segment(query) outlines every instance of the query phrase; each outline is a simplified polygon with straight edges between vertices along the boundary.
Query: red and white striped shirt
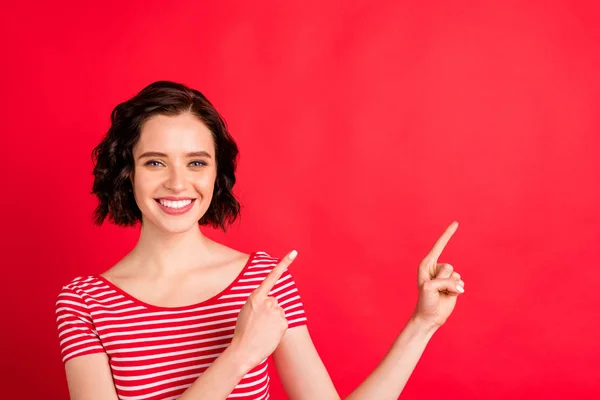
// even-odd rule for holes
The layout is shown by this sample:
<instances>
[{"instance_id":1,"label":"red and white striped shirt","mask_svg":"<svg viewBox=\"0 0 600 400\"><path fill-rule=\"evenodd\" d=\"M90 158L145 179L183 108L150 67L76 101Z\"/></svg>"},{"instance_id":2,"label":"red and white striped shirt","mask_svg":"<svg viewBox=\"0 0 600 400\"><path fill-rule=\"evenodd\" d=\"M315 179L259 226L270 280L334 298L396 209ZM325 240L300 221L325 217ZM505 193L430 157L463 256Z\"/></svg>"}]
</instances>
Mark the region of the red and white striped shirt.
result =
<instances>
[{"instance_id":1,"label":"red and white striped shirt","mask_svg":"<svg viewBox=\"0 0 600 400\"><path fill-rule=\"evenodd\" d=\"M74 357L103 352L107 354L117 394L121 400L157 400L176 399L203 373L231 342L238 314L250 294L264 279L279 260L264 252L254 252L236 279L220 293L202 303L179 307L158 307L147 304L131 296L99 275L76 278L61 290L56 305L58 333L63 363ZM284 309L289 329L306 324L306 318L302 302L292 276L286 270L269 295L276 297L280 306ZM266 360L249 371L227 398L265 400L269 398L269 378Z\"/></svg>"}]
</instances>

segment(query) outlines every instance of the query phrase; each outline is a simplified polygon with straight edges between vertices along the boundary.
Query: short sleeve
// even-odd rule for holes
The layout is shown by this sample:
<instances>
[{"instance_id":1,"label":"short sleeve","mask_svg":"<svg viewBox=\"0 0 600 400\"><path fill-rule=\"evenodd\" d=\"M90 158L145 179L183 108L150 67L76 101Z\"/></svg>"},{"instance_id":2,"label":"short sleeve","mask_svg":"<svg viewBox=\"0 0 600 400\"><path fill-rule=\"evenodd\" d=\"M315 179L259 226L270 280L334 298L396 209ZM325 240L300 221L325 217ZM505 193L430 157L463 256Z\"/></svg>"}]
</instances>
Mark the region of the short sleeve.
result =
<instances>
[{"instance_id":1,"label":"short sleeve","mask_svg":"<svg viewBox=\"0 0 600 400\"><path fill-rule=\"evenodd\" d=\"M288 269L282 275L269 294L277 299L279 306L284 310L286 318L288 322L288 329L307 324L307 319L299 291L293 278Z\"/></svg>"},{"instance_id":2,"label":"short sleeve","mask_svg":"<svg viewBox=\"0 0 600 400\"><path fill-rule=\"evenodd\" d=\"M56 304L56 317L59 342L63 363L74 357L97 353L105 352L98 335L94 327L89 309L79 294L65 286L59 294Z\"/></svg>"}]
</instances>

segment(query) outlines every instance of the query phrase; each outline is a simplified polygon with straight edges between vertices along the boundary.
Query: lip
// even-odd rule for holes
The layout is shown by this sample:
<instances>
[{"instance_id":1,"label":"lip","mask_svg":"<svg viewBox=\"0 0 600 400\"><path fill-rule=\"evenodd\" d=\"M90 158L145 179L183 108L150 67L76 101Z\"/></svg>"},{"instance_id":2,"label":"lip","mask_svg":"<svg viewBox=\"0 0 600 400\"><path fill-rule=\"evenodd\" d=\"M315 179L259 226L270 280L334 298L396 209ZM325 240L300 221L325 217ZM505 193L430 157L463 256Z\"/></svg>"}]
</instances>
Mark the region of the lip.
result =
<instances>
[{"instance_id":1,"label":"lip","mask_svg":"<svg viewBox=\"0 0 600 400\"><path fill-rule=\"evenodd\" d=\"M161 210L167 214L172 215L181 215L186 213L192 209L195 203L196 199L190 198L183 198L165 197L159 198L167 200L177 199L172 201L183 200L193 200L186 206L178 209L170 208L165 206L160 203L159 199L155 200Z\"/></svg>"},{"instance_id":2,"label":"lip","mask_svg":"<svg viewBox=\"0 0 600 400\"><path fill-rule=\"evenodd\" d=\"M166 200L174 201L187 200L195 200L195 198L189 197L181 197L169 196L166 196L157 198L155 199L157 200L161 199Z\"/></svg>"}]
</instances>

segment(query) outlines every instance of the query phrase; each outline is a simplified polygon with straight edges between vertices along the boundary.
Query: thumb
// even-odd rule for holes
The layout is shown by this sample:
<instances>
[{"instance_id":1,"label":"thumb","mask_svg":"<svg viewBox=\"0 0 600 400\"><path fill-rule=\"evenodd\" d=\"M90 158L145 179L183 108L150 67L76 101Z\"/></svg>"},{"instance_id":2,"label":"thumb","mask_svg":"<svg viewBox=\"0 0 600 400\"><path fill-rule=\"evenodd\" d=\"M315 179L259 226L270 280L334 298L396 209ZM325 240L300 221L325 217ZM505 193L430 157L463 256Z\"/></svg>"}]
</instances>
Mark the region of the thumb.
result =
<instances>
[{"instance_id":1,"label":"thumb","mask_svg":"<svg viewBox=\"0 0 600 400\"><path fill-rule=\"evenodd\" d=\"M446 291L452 294L459 294L464 293L464 287L458 284L457 280L450 278L442 279L438 278L430 281L425 282L423 285L423 290L428 293L434 294L441 291Z\"/></svg>"}]
</instances>

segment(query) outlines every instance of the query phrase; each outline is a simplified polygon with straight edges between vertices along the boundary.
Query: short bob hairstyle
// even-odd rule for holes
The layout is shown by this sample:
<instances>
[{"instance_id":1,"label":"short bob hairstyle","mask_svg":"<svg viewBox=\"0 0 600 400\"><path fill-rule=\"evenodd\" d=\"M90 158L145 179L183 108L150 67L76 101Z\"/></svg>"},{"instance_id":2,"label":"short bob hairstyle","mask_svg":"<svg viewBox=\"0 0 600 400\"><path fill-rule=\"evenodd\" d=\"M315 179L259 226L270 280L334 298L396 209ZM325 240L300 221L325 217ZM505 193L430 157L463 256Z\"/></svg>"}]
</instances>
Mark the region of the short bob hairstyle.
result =
<instances>
[{"instance_id":1,"label":"short bob hairstyle","mask_svg":"<svg viewBox=\"0 0 600 400\"><path fill-rule=\"evenodd\" d=\"M154 115L174 116L184 113L190 113L198 117L209 129L212 133L215 149L217 172L213 196L209 207L198 223L227 231L227 226L235 221L240 212L240 204L231 192L236 181L235 172L237 165L238 147L228 131L224 120L213 106L202 93L178 83L167 81L157 81L147 86L131 99L117 105L111 113L111 125L105 137L92 151L94 182L92 192L100 201L94 212L94 224L101 225L107 217L112 223L121 226L133 226L142 221L142 214L136 203L130 178L134 171L133 149L139 139L144 122Z\"/></svg>"}]
</instances>

